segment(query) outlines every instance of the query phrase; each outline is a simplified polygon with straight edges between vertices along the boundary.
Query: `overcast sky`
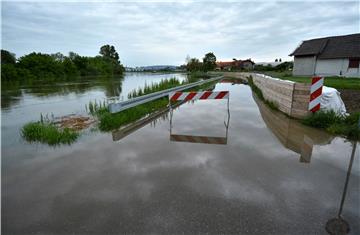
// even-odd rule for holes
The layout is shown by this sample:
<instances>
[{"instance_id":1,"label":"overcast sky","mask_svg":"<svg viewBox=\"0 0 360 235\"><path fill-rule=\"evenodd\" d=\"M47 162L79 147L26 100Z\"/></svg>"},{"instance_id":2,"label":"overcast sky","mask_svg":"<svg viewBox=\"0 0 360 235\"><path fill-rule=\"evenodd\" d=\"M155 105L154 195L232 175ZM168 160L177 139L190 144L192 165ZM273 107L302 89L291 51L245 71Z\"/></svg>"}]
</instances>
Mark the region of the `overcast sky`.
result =
<instances>
[{"instance_id":1,"label":"overcast sky","mask_svg":"<svg viewBox=\"0 0 360 235\"><path fill-rule=\"evenodd\" d=\"M125 65L132 66L170 64L174 65L183 64L186 56L202 58L205 53L213 51L219 60L252 58L255 62L272 61L277 58L284 60L292 60L288 55L304 40L318 37L359 33L359 1L333 2L250 2L241 1L224 3L201 1L194 2L188 1L181 3L162 2L80 3L8 2L2 3L2 48L15 53L17 57L34 51L48 53L60 52L64 54L73 51L81 55L93 56L97 55L101 45L108 44L114 45L119 53L121 62Z\"/></svg>"}]
</instances>

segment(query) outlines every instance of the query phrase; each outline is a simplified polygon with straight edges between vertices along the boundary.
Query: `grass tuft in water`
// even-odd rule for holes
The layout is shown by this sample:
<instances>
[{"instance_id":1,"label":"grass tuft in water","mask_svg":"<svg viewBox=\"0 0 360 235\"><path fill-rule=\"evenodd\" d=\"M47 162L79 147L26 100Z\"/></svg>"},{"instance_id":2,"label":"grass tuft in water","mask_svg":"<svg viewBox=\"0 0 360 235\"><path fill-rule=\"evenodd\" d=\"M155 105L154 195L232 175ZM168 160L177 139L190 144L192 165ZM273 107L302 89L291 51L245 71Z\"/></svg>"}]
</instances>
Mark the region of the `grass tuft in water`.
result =
<instances>
[{"instance_id":1,"label":"grass tuft in water","mask_svg":"<svg viewBox=\"0 0 360 235\"><path fill-rule=\"evenodd\" d=\"M181 85L181 82L177 79L175 77L173 78L167 79L163 79L158 83L151 83L151 85L149 85L146 83L145 82L144 88L141 88L135 89L128 94L128 97L129 99L156 92L163 90L168 89Z\"/></svg>"},{"instance_id":2,"label":"grass tuft in water","mask_svg":"<svg viewBox=\"0 0 360 235\"><path fill-rule=\"evenodd\" d=\"M349 139L354 140L360 140L360 129L358 125L359 120L360 116L360 112L353 113L348 116L344 117L337 114L333 111L324 111L320 110L320 111L310 115L303 120L302 123L309 126L325 129L327 131L333 134L345 136Z\"/></svg>"},{"instance_id":3,"label":"grass tuft in water","mask_svg":"<svg viewBox=\"0 0 360 235\"><path fill-rule=\"evenodd\" d=\"M21 132L24 139L30 142L36 142L45 143L50 145L69 144L73 143L77 139L79 135L78 133L66 128L62 130L57 128L56 126L50 123L46 122L32 122L27 124L22 128Z\"/></svg>"}]
</instances>

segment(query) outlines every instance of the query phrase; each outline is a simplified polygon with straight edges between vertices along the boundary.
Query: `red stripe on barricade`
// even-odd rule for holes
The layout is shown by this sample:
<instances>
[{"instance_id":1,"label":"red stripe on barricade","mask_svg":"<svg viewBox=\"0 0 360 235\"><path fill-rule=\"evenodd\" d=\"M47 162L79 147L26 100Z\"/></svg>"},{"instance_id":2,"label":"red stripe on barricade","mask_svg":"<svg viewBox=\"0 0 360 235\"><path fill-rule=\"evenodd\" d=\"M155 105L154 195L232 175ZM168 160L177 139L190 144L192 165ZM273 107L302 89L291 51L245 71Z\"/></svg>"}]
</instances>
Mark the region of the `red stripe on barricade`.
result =
<instances>
[{"instance_id":1,"label":"red stripe on barricade","mask_svg":"<svg viewBox=\"0 0 360 235\"><path fill-rule=\"evenodd\" d=\"M311 93L310 97L310 101L311 101L318 97L322 94L322 87L321 87L315 91L312 93Z\"/></svg>"},{"instance_id":2,"label":"red stripe on barricade","mask_svg":"<svg viewBox=\"0 0 360 235\"><path fill-rule=\"evenodd\" d=\"M323 77L313 77L312 80L312 84L314 84L322 78Z\"/></svg>"},{"instance_id":3,"label":"red stripe on barricade","mask_svg":"<svg viewBox=\"0 0 360 235\"><path fill-rule=\"evenodd\" d=\"M191 100L195 95L196 97L197 92L190 92L186 97L184 100L187 101Z\"/></svg>"},{"instance_id":4,"label":"red stripe on barricade","mask_svg":"<svg viewBox=\"0 0 360 235\"><path fill-rule=\"evenodd\" d=\"M176 92L171 98L170 100L175 101L182 95L182 92Z\"/></svg>"},{"instance_id":5,"label":"red stripe on barricade","mask_svg":"<svg viewBox=\"0 0 360 235\"><path fill-rule=\"evenodd\" d=\"M222 91L214 98L217 99L221 99L229 92L225 91Z\"/></svg>"},{"instance_id":6,"label":"red stripe on barricade","mask_svg":"<svg viewBox=\"0 0 360 235\"><path fill-rule=\"evenodd\" d=\"M202 99L206 99L214 92L208 91L204 92L204 94L199 98Z\"/></svg>"},{"instance_id":7,"label":"red stripe on barricade","mask_svg":"<svg viewBox=\"0 0 360 235\"><path fill-rule=\"evenodd\" d=\"M320 103L318 104L311 109L310 111L312 112L316 112L316 111L320 110Z\"/></svg>"}]
</instances>

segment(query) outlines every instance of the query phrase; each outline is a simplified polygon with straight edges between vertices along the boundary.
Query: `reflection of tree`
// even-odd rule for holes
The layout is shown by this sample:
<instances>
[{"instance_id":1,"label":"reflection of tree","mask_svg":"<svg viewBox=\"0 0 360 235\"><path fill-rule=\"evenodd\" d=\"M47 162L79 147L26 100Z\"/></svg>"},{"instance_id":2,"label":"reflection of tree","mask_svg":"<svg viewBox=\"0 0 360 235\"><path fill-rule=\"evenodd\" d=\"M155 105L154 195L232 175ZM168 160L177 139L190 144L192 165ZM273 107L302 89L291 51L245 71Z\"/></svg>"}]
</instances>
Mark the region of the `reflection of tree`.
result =
<instances>
[{"instance_id":1,"label":"reflection of tree","mask_svg":"<svg viewBox=\"0 0 360 235\"><path fill-rule=\"evenodd\" d=\"M115 79L106 79L104 84L105 94L107 98L113 97L118 96L116 97L120 96L120 95L122 91L122 83L124 79L123 75L118 77L113 78Z\"/></svg>"},{"instance_id":2,"label":"reflection of tree","mask_svg":"<svg viewBox=\"0 0 360 235\"><path fill-rule=\"evenodd\" d=\"M1 97L1 108L8 108L14 105L18 104L22 96L22 93L20 89L16 89L12 90L2 90Z\"/></svg>"},{"instance_id":3,"label":"reflection of tree","mask_svg":"<svg viewBox=\"0 0 360 235\"><path fill-rule=\"evenodd\" d=\"M32 95L38 97L57 96L66 95L71 93L78 94L83 94L90 90L95 89L99 89L104 91L106 97L108 98L121 95L122 89L122 83L125 77L121 76L113 77L83 77L74 81L70 82L51 82L47 81L46 83L37 81L27 82L5 83L7 82L2 83L1 108L8 108L14 105L20 101L22 96L22 89L24 89L24 93Z\"/></svg>"}]
</instances>

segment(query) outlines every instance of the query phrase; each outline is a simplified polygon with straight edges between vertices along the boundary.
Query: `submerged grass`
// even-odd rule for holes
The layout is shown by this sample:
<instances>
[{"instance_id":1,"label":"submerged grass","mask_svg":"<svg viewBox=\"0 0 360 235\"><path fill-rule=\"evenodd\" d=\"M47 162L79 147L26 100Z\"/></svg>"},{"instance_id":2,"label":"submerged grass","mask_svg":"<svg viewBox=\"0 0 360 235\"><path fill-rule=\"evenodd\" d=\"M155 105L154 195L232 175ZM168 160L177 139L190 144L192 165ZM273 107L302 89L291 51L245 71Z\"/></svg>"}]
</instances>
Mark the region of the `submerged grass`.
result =
<instances>
[{"instance_id":1,"label":"submerged grass","mask_svg":"<svg viewBox=\"0 0 360 235\"><path fill-rule=\"evenodd\" d=\"M360 131L359 124L360 112L351 113L350 115L345 117L340 116L333 111L319 111L310 115L302 121L303 124L314 127L324 129L329 132L333 134L345 136L349 139L354 140L360 140Z\"/></svg>"},{"instance_id":2,"label":"submerged grass","mask_svg":"<svg viewBox=\"0 0 360 235\"><path fill-rule=\"evenodd\" d=\"M158 83L151 83L151 85L149 85L146 83L145 82L144 88L141 88L135 89L127 95L129 99L144 95L163 90L168 89L181 85L181 82L177 79L175 77L173 78L167 79L163 79Z\"/></svg>"},{"instance_id":3,"label":"submerged grass","mask_svg":"<svg viewBox=\"0 0 360 235\"><path fill-rule=\"evenodd\" d=\"M77 139L79 135L78 133L66 128L62 130L58 128L54 125L47 122L43 122L32 122L27 124L22 128L21 132L24 139L30 142L36 142L45 143L50 145L69 144L73 143Z\"/></svg>"},{"instance_id":4,"label":"submerged grass","mask_svg":"<svg viewBox=\"0 0 360 235\"><path fill-rule=\"evenodd\" d=\"M99 129L102 131L110 131L118 128L122 126L130 123L146 116L153 112L166 107L168 103L168 98L163 98L158 100L157 100L128 109L118 113L113 114L109 112L108 108L101 108L96 111L96 115L99 120Z\"/></svg>"}]
</instances>

